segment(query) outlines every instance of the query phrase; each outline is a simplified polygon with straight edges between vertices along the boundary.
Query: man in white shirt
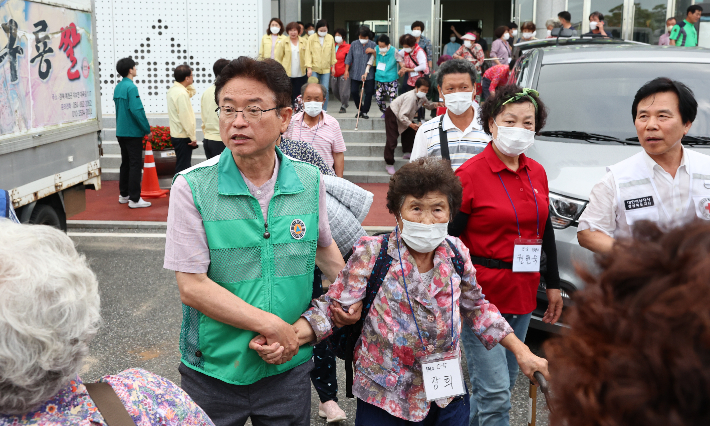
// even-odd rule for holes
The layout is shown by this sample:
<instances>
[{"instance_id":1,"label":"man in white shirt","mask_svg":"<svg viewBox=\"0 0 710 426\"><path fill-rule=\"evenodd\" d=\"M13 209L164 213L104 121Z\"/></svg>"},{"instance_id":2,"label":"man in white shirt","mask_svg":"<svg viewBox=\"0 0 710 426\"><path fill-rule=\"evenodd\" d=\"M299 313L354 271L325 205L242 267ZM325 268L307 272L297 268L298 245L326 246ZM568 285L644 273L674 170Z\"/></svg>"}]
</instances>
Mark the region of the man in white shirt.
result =
<instances>
[{"instance_id":1,"label":"man in white shirt","mask_svg":"<svg viewBox=\"0 0 710 426\"><path fill-rule=\"evenodd\" d=\"M444 97L447 113L431 120L420 126L415 137L410 162L422 157L434 157L447 159L451 161L451 166L455 170L470 158L483 151L491 139L483 130L478 120L478 104L473 100L476 75L475 67L466 60L456 59L444 62L437 73L437 82L439 93Z\"/></svg>"},{"instance_id":2,"label":"man in white shirt","mask_svg":"<svg viewBox=\"0 0 710 426\"><path fill-rule=\"evenodd\" d=\"M610 251L616 238L631 236L633 223L640 220L651 220L667 228L684 224L696 218L710 220L710 157L684 148L681 142L683 137L688 133L697 114L697 103L691 90L682 83L661 77L646 83L636 94L632 108L636 130L643 151L621 162L607 168L608 173L592 190L589 203L579 220L578 239L580 245L596 253L606 253Z\"/></svg>"}]
</instances>

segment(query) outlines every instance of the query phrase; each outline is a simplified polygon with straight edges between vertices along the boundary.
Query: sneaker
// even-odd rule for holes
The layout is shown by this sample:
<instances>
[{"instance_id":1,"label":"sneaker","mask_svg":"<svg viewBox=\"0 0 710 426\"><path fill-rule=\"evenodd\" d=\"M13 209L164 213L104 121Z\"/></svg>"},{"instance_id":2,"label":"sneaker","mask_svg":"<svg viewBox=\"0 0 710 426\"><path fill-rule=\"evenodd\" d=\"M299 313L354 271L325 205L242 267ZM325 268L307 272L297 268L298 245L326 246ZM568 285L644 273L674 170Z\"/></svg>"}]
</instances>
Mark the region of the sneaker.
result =
<instances>
[{"instance_id":1,"label":"sneaker","mask_svg":"<svg viewBox=\"0 0 710 426\"><path fill-rule=\"evenodd\" d=\"M319 403L319 417L325 418L327 423L333 423L343 421L347 419L346 414L338 405L336 402L331 400L324 403Z\"/></svg>"},{"instance_id":2,"label":"sneaker","mask_svg":"<svg viewBox=\"0 0 710 426\"><path fill-rule=\"evenodd\" d=\"M119 200L118 200L120 204L125 204L129 203L129 198L128 196L124 197L119 195Z\"/></svg>"},{"instance_id":3,"label":"sneaker","mask_svg":"<svg viewBox=\"0 0 710 426\"><path fill-rule=\"evenodd\" d=\"M341 113L342 114L348 112L345 110L347 109L341 106L340 111L339 109L339 113Z\"/></svg>"},{"instance_id":4,"label":"sneaker","mask_svg":"<svg viewBox=\"0 0 710 426\"><path fill-rule=\"evenodd\" d=\"M141 197L138 202L129 201L129 203L128 203L130 208L141 208L150 207L152 203L143 200Z\"/></svg>"},{"instance_id":5,"label":"sneaker","mask_svg":"<svg viewBox=\"0 0 710 426\"><path fill-rule=\"evenodd\" d=\"M402 158L405 160L409 160L411 157L411 153L404 153Z\"/></svg>"},{"instance_id":6,"label":"sneaker","mask_svg":"<svg viewBox=\"0 0 710 426\"><path fill-rule=\"evenodd\" d=\"M386 170L390 175L394 175L396 171L393 165L386 165Z\"/></svg>"}]
</instances>

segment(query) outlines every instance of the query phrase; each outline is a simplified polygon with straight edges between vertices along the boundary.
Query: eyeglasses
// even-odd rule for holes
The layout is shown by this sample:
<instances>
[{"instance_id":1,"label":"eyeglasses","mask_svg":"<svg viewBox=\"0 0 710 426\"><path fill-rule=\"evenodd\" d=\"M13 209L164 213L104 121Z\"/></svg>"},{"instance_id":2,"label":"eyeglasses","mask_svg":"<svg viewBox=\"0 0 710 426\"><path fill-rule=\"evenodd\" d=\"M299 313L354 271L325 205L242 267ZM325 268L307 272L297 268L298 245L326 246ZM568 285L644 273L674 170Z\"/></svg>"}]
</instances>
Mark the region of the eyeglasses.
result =
<instances>
[{"instance_id":1,"label":"eyeglasses","mask_svg":"<svg viewBox=\"0 0 710 426\"><path fill-rule=\"evenodd\" d=\"M220 119L227 121L231 121L235 119L237 114L241 112L243 117L246 122L251 123L258 123L262 117L262 113L266 112L279 109L280 108L276 107L270 109L262 110L261 108L254 106L246 106L243 110L239 111L230 107L226 106L224 107L218 107L215 111Z\"/></svg>"}]
</instances>

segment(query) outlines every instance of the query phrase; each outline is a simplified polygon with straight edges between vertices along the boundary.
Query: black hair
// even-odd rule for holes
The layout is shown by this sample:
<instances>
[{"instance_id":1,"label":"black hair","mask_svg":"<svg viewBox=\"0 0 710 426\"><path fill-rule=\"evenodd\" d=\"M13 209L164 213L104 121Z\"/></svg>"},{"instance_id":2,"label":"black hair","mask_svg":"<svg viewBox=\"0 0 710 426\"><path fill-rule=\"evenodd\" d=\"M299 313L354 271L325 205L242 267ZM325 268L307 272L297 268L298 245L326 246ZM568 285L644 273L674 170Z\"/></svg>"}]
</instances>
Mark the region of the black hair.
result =
<instances>
[{"instance_id":1,"label":"black hair","mask_svg":"<svg viewBox=\"0 0 710 426\"><path fill-rule=\"evenodd\" d=\"M127 57L119 60L116 65L116 70L121 77L126 78L130 70L134 68L136 65L135 61L131 57Z\"/></svg>"},{"instance_id":2,"label":"black hair","mask_svg":"<svg viewBox=\"0 0 710 426\"><path fill-rule=\"evenodd\" d=\"M703 8L699 5L695 4L697 5L692 5L687 8L686 16L688 14L694 13L697 11L703 11Z\"/></svg>"},{"instance_id":3,"label":"black hair","mask_svg":"<svg viewBox=\"0 0 710 426\"><path fill-rule=\"evenodd\" d=\"M418 88L422 86L427 86L425 87L431 88L431 81L426 77L421 77L417 79L415 83L415 88Z\"/></svg>"},{"instance_id":4,"label":"black hair","mask_svg":"<svg viewBox=\"0 0 710 426\"><path fill-rule=\"evenodd\" d=\"M341 38L342 36L344 40L347 35L347 33L345 29L341 28L336 28L333 33L334 35L337 34L341 35Z\"/></svg>"},{"instance_id":5,"label":"black hair","mask_svg":"<svg viewBox=\"0 0 710 426\"><path fill-rule=\"evenodd\" d=\"M496 28L494 32L495 38L498 39L502 37L509 29L508 27L504 26L500 26Z\"/></svg>"},{"instance_id":6,"label":"black hair","mask_svg":"<svg viewBox=\"0 0 710 426\"><path fill-rule=\"evenodd\" d=\"M512 98L524 89L515 84L510 84L496 87L495 93L482 104L481 108L479 121L484 130L488 135L492 135L489 126L489 122L492 117L493 119L505 109L503 103ZM537 104L537 108L535 114L535 131L537 135L545 124L547 116L547 111L546 107L539 97L532 93L528 95L533 98ZM529 98L525 97L519 99L511 102L507 105L518 103L531 102Z\"/></svg>"},{"instance_id":7,"label":"black hair","mask_svg":"<svg viewBox=\"0 0 710 426\"><path fill-rule=\"evenodd\" d=\"M423 22L421 21L414 21L411 26L411 29L413 29L416 27L420 27L420 28L422 32L425 30L425 26Z\"/></svg>"},{"instance_id":8,"label":"black hair","mask_svg":"<svg viewBox=\"0 0 710 426\"><path fill-rule=\"evenodd\" d=\"M380 35L378 39L378 42L382 42L387 45L390 45L390 38L385 34L381 35Z\"/></svg>"},{"instance_id":9,"label":"black hair","mask_svg":"<svg viewBox=\"0 0 710 426\"><path fill-rule=\"evenodd\" d=\"M468 74L471 80L472 86L476 83L476 78L477 76L475 68L469 61L462 59L451 59L441 64L437 73L437 86L442 87L445 76L451 74Z\"/></svg>"},{"instance_id":10,"label":"black hair","mask_svg":"<svg viewBox=\"0 0 710 426\"><path fill-rule=\"evenodd\" d=\"M365 25L364 25L359 28L358 33L359 36L371 38L371 32L369 27Z\"/></svg>"},{"instance_id":11,"label":"black hair","mask_svg":"<svg viewBox=\"0 0 710 426\"><path fill-rule=\"evenodd\" d=\"M272 59L267 59L260 61L244 56L242 56L231 61L222 71L215 83L215 101L219 106L219 94L226 83L235 78L246 78L254 80L264 84L272 91L277 109L291 106L291 99L292 89L291 80L288 76L283 66L278 62Z\"/></svg>"},{"instance_id":12,"label":"black hair","mask_svg":"<svg viewBox=\"0 0 710 426\"><path fill-rule=\"evenodd\" d=\"M309 22L309 23L304 24L304 31L307 31L309 28L313 27L313 24Z\"/></svg>"},{"instance_id":13,"label":"black hair","mask_svg":"<svg viewBox=\"0 0 710 426\"><path fill-rule=\"evenodd\" d=\"M517 23L513 22L511 22L507 25L509 29L517 29L518 27Z\"/></svg>"},{"instance_id":14,"label":"black hair","mask_svg":"<svg viewBox=\"0 0 710 426\"><path fill-rule=\"evenodd\" d=\"M296 21L296 23L303 26L305 24L301 21Z\"/></svg>"},{"instance_id":15,"label":"black hair","mask_svg":"<svg viewBox=\"0 0 710 426\"><path fill-rule=\"evenodd\" d=\"M590 13L589 17L590 21L593 17L597 17L599 21L604 21L604 14L598 11L597 11Z\"/></svg>"},{"instance_id":16,"label":"black hair","mask_svg":"<svg viewBox=\"0 0 710 426\"><path fill-rule=\"evenodd\" d=\"M328 23L325 19L321 19L316 23L315 27L316 31L320 28L325 26L328 32L330 29Z\"/></svg>"},{"instance_id":17,"label":"black hair","mask_svg":"<svg viewBox=\"0 0 710 426\"><path fill-rule=\"evenodd\" d=\"M644 84L636 93L632 106L632 117L635 123L639 102L658 93L668 92L672 92L676 94L678 98L678 106L683 123L691 123L696 119L698 104L691 89L681 82L665 77L659 77Z\"/></svg>"},{"instance_id":18,"label":"black hair","mask_svg":"<svg viewBox=\"0 0 710 426\"><path fill-rule=\"evenodd\" d=\"M404 34L400 36L399 43L399 44L403 46L406 45L412 47L410 48L414 48L417 43L415 37L410 34Z\"/></svg>"},{"instance_id":19,"label":"black hair","mask_svg":"<svg viewBox=\"0 0 710 426\"><path fill-rule=\"evenodd\" d=\"M179 82L183 82L188 77L192 74L192 70L189 65L185 64L181 64L183 65L180 65L175 68L173 73L175 81Z\"/></svg>"},{"instance_id":20,"label":"black hair","mask_svg":"<svg viewBox=\"0 0 710 426\"><path fill-rule=\"evenodd\" d=\"M284 25L282 21L277 17L273 17L269 22L269 28L266 29L266 34L269 35L273 35L270 31L270 27L272 22L276 22L280 26L280 30L277 35L282 35L284 31Z\"/></svg>"},{"instance_id":21,"label":"black hair","mask_svg":"<svg viewBox=\"0 0 710 426\"><path fill-rule=\"evenodd\" d=\"M571 23L571 16L570 12L566 11L563 11L558 13L558 18L561 18Z\"/></svg>"},{"instance_id":22,"label":"black hair","mask_svg":"<svg viewBox=\"0 0 710 426\"><path fill-rule=\"evenodd\" d=\"M214 72L215 79L220 75L222 70L229 64L229 60L222 58L216 61L213 66L213 74Z\"/></svg>"}]
</instances>

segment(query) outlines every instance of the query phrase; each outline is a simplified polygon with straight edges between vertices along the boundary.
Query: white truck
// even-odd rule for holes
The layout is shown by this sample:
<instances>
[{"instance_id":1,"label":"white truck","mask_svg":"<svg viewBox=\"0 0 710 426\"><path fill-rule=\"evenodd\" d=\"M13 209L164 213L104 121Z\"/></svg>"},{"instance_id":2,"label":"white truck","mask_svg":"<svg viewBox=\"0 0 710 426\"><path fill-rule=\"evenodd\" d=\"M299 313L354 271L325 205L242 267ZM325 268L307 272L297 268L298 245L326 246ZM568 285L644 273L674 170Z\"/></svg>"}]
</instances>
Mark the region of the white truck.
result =
<instances>
[{"instance_id":1,"label":"white truck","mask_svg":"<svg viewBox=\"0 0 710 426\"><path fill-rule=\"evenodd\" d=\"M85 188L99 190L101 186L101 170L99 161L101 148L101 122L99 77L94 0L0 0L0 137L0 188L8 190L18 217L22 223L47 224L66 230L66 218L84 210L86 205Z\"/></svg>"}]
</instances>

